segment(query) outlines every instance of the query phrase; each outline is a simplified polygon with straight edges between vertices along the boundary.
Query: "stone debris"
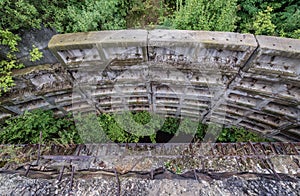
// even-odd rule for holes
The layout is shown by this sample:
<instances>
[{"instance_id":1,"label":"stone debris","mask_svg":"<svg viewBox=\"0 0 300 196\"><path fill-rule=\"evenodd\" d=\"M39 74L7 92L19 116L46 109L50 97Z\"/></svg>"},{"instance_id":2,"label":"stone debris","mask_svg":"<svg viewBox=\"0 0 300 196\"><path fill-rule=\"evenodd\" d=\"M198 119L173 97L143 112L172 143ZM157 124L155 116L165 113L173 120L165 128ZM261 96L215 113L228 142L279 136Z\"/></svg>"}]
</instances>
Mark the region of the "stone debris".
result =
<instances>
[{"instance_id":1,"label":"stone debris","mask_svg":"<svg viewBox=\"0 0 300 196\"><path fill-rule=\"evenodd\" d=\"M190 179L164 179L154 180L126 177L120 177L120 195L133 195L140 196L149 195L153 196L158 195L188 195L186 196L199 195L207 196L216 195L284 195L295 196L299 195L300 185L300 181L299 177L296 181L278 181L265 178L249 176L240 177L232 176L232 177L220 180L205 181L200 179L198 181ZM24 177L17 174L0 174L0 194L3 195L72 195L117 195L117 184L115 176L102 176L90 178L75 178L74 180L72 189L70 189L70 178L68 177L63 178L60 182L53 179L33 179Z\"/></svg>"}]
</instances>

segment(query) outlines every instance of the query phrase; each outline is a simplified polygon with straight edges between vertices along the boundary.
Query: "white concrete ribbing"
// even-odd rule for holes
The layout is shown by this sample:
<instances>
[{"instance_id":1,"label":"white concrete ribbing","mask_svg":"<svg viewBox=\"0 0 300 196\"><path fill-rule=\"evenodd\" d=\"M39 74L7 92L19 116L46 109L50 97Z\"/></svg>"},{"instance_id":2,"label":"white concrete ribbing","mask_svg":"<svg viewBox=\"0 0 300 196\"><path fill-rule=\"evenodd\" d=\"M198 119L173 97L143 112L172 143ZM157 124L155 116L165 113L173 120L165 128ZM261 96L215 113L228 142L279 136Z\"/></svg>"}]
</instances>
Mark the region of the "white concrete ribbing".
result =
<instances>
[{"instance_id":1,"label":"white concrete ribbing","mask_svg":"<svg viewBox=\"0 0 300 196\"><path fill-rule=\"evenodd\" d=\"M260 133L271 135L277 138L296 140L300 140L300 88L300 40L244 34L221 32L158 30L122 30L55 35L49 43L49 47L61 62L64 67L54 68L50 66L46 69L18 74L15 86L10 93L1 98L1 116L5 117L10 113L20 113L26 109L43 107L51 109L56 108L60 111L75 111L88 110L89 104L104 111L112 112L121 110L125 106L132 110L152 110L170 115L192 116L204 122L215 121L219 120L227 125L240 125ZM74 84L81 90L74 94Z\"/></svg>"}]
</instances>

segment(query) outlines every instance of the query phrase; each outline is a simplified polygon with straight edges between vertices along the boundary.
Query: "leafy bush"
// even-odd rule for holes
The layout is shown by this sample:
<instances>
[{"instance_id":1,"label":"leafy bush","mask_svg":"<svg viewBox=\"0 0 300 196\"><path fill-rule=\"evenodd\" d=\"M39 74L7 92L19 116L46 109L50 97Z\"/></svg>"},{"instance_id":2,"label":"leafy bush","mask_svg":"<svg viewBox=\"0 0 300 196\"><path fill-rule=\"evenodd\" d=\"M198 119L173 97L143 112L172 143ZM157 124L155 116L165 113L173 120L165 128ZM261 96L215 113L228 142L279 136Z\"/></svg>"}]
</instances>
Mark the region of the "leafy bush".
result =
<instances>
[{"instance_id":1,"label":"leafy bush","mask_svg":"<svg viewBox=\"0 0 300 196\"><path fill-rule=\"evenodd\" d=\"M126 143L134 143L138 142L140 138L138 135L134 134L133 134L129 131L123 128L126 128L126 124L125 126L120 126L120 125L124 119L125 118L119 118L121 117L117 115L119 114L103 114L99 116L100 124L104 130L110 140L115 142ZM123 114L122 117L124 117Z\"/></svg>"},{"instance_id":2,"label":"leafy bush","mask_svg":"<svg viewBox=\"0 0 300 196\"><path fill-rule=\"evenodd\" d=\"M198 123L198 125L195 137L198 139L200 139L204 138L207 128L207 125L206 124Z\"/></svg>"},{"instance_id":3,"label":"leafy bush","mask_svg":"<svg viewBox=\"0 0 300 196\"><path fill-rule=\"evenodd\" d=\"M123 127L119 126L119 124L115 119L115 115L106 114L102 114L98 116L94 115L96 114L90 113L92 114L83 115L79 115L75 117L76 126L78 130L78 132L82 139L84 143L99 143L111 141L122 143L128 143L137 142L139 141L139 137L134 134L132 134L124 129Z\"/></svg>"},{"instance_id":4,"label":"leafy bush","mask_svg":"<svg viewBox=\"0 0 300 196\"><path fill-rule=\"evenodd\" d=\"M0 28L0 44L9 47L9 52L6 54L7 58L5 59L1 59L0 62L0 96L1 96L3 92L7 92L10 88L11 87L15 85L13 81L12 74L12 70L14 69L18 69L23 67L23 64L18 63L18 62L14 53L18 51L17 47L17 43L21 40L20 37L7 30L1 30Z\"/></svg>"},{"instance_id":5,"label":"leafy bush","mask_svg":"<svg viewBox=\"0 0 300 196\"><path fill-rule=\"evenodd\" d=\"M30 52L30 61L34 62L35 61L39 60L43 57L43 53L39 51L39 49L35 46L33 44L33 48Z\"/></svg>"},{"instance_id":6,"label":"leafy bush","mask_svg":"<svg viewBox=\"0 0 300 196\"><path fill-rule=\"evenodd\" d=\"M232 127L230 128L224 128L221 132L217 140L217 142L245 142L249 141L254 142L260 142L267 141L267 140L252 132L249 132L247 131L243 128Z\"/></svg>"},{"instance_id":7,"label":"leafy bush","mask_svg":"<svg viewBox=\"0 0 300 196\"><path fill-rule=\"evenodd\" d=\"M165 0L132 0L128 5L128 13L126 17L127 25L127 27L131 28L132 27L138 27L143 28L148 25L159 25L163 23L166 18L166 16L172 13L173 12L172 8L169 7L170 4L171 3Z\"/></svg>"},{"instance_id":8,"label":"leafy bush","mask_svg":"<svg viewBox=\"0 0 300 196\"><path fill-rule=\"evenodd\" d=\"M22 115L6 120L4 125L2 125L0 135L0 139L1 143L19 144L26 143L39 143L40 137L40 132L42 132L43 143L55 142L61 144L66 144L77 143L81 142L80 138L75 129L74 122L70 119L70 115L63 118L56 118L51 110L45 111L37 110L32 112L26 112Z\"/></svg>"},{"instance_id":9,"label":"leafy bush","mask_svg":"<svg viewBox=\"0 0 300 196\"><path fill-rule=\"evenodd\" d=\"M109 30L122 29L126 27L126 23L125 19L126 13L123 6L121 5L125 3L121 0L108 0L102 1L86 0L82 2L79 2L67 6L65 10L61 11L65 13L64 17L58 18L58 21L60 21L60 25L55 25L56 29L61 32L83 32L99 30Z\"/></svg>"},{"instance_id":10,"label":"leafy bush","mask_svg":"<svg viewBox=\"0 0 300 196\"><path fill-rule=\"evenodd\" d=\"M108 140L104 131L107 127L106 125L110 124L110 122L108 118L106 118L106 115L101 115L103 116L98 117L94 114L80 115L81 114L74 116L75 124L79 134L83 142L90 143L99 143L108 141Z\"/></svg>"},{"instance_id":11,"label":"leafy bush","mask_svg":"<svg viewBox=\"0 0 300 196\"><path fill-rule=\"evenodd\" d=\"M222 142L262 141L266 140L260 137L256 134L235 127L222 129L219 134L220 126L216 125L205 125L201 123L172 117L168 117L164 120L157 115L152 114L146 111L122 114L102 114L98 116L94 114L82 115L75 116L75 120L69 115L62 118L55 117L52 111L47 111L37 110L32 112L25 112L24 115L9 119L2 125L0 135L0 142L13 144L28 143L38 143L40 139L39 136L41 130L43 137L43 142L46 143L66 144L83 142L88 143L100 143L112 141L122 143L134 143L139 141L146 136L149 137L152 143L156 143L156 133L159 131L177 135L180 133L194 134L196 140L203 140L204 136L211 135L213 138L218 137L217 141Z\"/></svg>"},{"instance_id":12,"label":"leafy bush","mask_svg":"<svg viewBox=\"0 0 300 196\"><path fill-rule=\"evenodd\" d=\"M23 29L40 28L42 24L46 26L55 28L60 32L74 32L83 31L104 30L125 28L126 24L125 18L126 14L126 8L127 2L124 0L83 0L74 0L60 1L56 0L52 1L46 0L37 1L33 0L18 0L14 1L8 0L2 0L0 3L0 7L5 8L0 11L1 22L0 20L0 27L7 30L13 31Z\"/></svg>"},{"instance_id":13,"label":"leafy bush","mask_svg":"<svg viewBox=\"0 0 300 196\"><path fill-rule=\"evenodd\" d=\"M27 1L21 0L12 1L8 0L2 0L0 3L1 10L0 11L0 45L8 46L9 50L6 55L6 59L0 60L0 97L3 92L7 92L10 88L15 85L11 75L13 69L18 69L24 66L18 62L15 53L18 52L17 45L21 39L17 33L21 29L39 28L41 24L41 21L38 16L39 14L36 8Z\"/></svg>"},{"instance_id":14,"label":"leafy bush","mask_svg":"<svg viewBox=\"0 0 300 196\"><path fill-rule=\"evenodd\" d=\"M300 39L300 2L298 1L290 1L288 5L286 6L284 5L278 9L279 11L275 12L275 16L272 18L274 23L275 25L276 23L277 28L276 30L278 35L285 37L289 37L297 39ZM283 9L284 7L284 11L281 11Z\"/></svg>"},{"instance_id":15,"label":"leafy bush","mask_svg":"<svg viewBox=\"0 0 300 196\"><path fill-rule=\"evenodd\" d=\"M179 5L173 21L173 27L177 29L198 30L223 31L234 31L236 26L235 25L237 21L236 9L237 5L236 4L237 0L186 0L184 5L181 0L177 2L181 4Z\"/></svg>"},{"instance_id":16,"label":"leafy bush","mask_svg":"<svg viewBox=\"0 0 300 196\"><path fill-rule=\"evenodd\" d=\"M255 17L255 20L253 24L253 29L254 27L255 34L260 35L273 35L275 31L276 26L272 23L271 18L272 20L271 12L274 10L270 7L267 7L266 10L257 13L259 14Z\"/></svg>"},{"instance_id":17,"label":"leafy bush","mask_svg":"<svg viewBox=\"0 0 300 196\"><path fill-rule=\"evenodd\" d=\"M163 120L159 115L147 112L148 111L136 112L134 115L132 112L128 111L129 112L123 112L118 114L114 114L113 116L116 121L117 124L119 125L128 133L135 136L136 138L135 142L137 142L138 138L142 138L145 136L153 136L150 138L154 138L153 137L160 128L163 123Z\"/></svg>"},{"instance_id":18,"label":"leafy bush","mask_svg":"<svg viewBox=\"0 0 300 196\"><path fill-rule=\"evenodd\" d=\"M300 5L300 1L294 0L238 0L238 10L237 14L239 18L238 25L238 32L251 33L281 36L295 38L300 38L300 11L299 7ZM256 32L258 29L264 32ZM262 24L264 26L258 26ZM272 8L272 11L269 9Z\"/></svg>"},{"instance_id":19,"label":"leafy bush","mask_svg":"<svg viewBox=\"0 0 300 196\"><path fill-rule=\"evenodd\" d=\"M164 132L166 132L170 134L176 134L177 131L179 127L180 121L180 119L179 118L167 117L166 117L165 121L161 129Z\"/></svg>"},{"instance_id":20,"label":"leafy bush","mask_svg":"<svg viewBox=\"0 0 300 196\"><path fill-rule=\"evenodd\" d=\"M30 3L30 1L26 0L13 0L15 1L7 0L1 0L0 3L0 7L2 8L0 12L0 27L5 30L14 31L21 29L38 28L40 27L42 21L41 21L40 17L39 17L41 13L39 13L35 6Z\"/></svg>"},{"instance_id":21,"label":"leafy bush","mask_svg":"<svg viewBox=\"0 0 300 196\"><path fill-rule=\"evenodd\" d=\"M198 129L199 122L193 121L191 119L187 118L182 118L184 119L181 119L179 128L178 129L176 134L178 135L179 133L192 134L197 134L195 133L199 130Z\"/></svg>"}]
</instances>

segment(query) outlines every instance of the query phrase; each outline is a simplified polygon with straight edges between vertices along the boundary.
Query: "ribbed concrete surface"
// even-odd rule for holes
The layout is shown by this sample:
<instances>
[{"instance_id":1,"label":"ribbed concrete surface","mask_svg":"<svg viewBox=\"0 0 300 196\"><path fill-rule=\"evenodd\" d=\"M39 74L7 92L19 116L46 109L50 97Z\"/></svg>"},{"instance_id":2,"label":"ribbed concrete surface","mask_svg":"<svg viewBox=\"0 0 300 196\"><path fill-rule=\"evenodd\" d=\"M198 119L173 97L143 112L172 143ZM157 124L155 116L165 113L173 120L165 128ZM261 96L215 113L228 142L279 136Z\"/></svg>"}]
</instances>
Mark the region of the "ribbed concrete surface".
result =
<instances>
[{"instance_id":1,"label":"ribbed concrete surface","mask_svg":"<svg viewBox=\"0 0 300 196\"><path fill-rule=\"evenodd\" d=\"M227 126L238 125L259 133L281 140L300 140L300 40L243 34L220 32L162 30L122 30L55 35L49 43L49 47L62 64L38 66L19 70L15 73L17 85L12 91L1 98L1 117L3 118L11 114L20 114L28 109L41 108L52 109L59 113L76 112L113 112L125 110L149 110L161 114L173 116L186 117L205 122L218 122Z\"/></svg>"}]
</instances>

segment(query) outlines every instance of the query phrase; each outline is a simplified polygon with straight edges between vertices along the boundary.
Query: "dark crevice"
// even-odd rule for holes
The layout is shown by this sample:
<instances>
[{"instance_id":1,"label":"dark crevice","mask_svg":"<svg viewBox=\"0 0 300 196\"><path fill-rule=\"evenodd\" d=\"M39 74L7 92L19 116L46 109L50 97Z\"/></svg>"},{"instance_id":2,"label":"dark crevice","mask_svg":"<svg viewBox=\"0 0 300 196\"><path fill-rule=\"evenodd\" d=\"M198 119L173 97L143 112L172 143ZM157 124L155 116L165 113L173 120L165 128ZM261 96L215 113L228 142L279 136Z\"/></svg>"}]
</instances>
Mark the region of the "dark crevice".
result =
<instances>
[{"instance_id":1,"label":"dark crevice","mask_svg":"<svg viewBox=\"0 0 300 196\"><path fill-rule=\"evenodd\" d=\"M251 63L252 61L253 63L253 59L256 58L260 50L260 45L255 35L254 36L255 40L257 44L257 46L252 53L245 63L239 70L239 72L242 71L248 71L250 67Z\"/></svg>"},{"instance_id":2,"label":"dark crevice","mask_svg":"<svg viewBox=\"0 0 300 196\"><path fill-rule=\"evenodd\" d=\"M191 134L179 133L176 137L175 134L169 133L162 131L158 131L156 134L156 143L170 143L171 140L171 143L188 143L193 142L193 140L191 141ZM150 138L149 136L145 136L139 140L139 143L152 143Z\"/></svg>"},{"instance_id":3,"label":"dark crevice","mask_svg":"<svg viewBox=\"0 0 300 196\"><path fill-rule=\"evenodd\" d=\"M250 67L251 63L252 63L254 58L256 58L260 50L259 51L260 45L255 35L254 36L255 40L257 44L257 46L253 51L252 53L246 61L243 66L240 67L237 74L233 76L233 78L228 82L226 90L227 89L228 89L233 82L238 76L242 77L241 72L244 71L242 72L248 71L248 70Z\"/></svg>"},{"instance_id":4,"label":"dark crevice","mask_svg":"<svg viewBox=\"0 0 300 196\"><path fill-rule=\"evenodd\" d=\"M146 45L146 53L147 57L146 61L150 61L149 48L149 31L147 31Z\"/></svg>"}]
</instances>

